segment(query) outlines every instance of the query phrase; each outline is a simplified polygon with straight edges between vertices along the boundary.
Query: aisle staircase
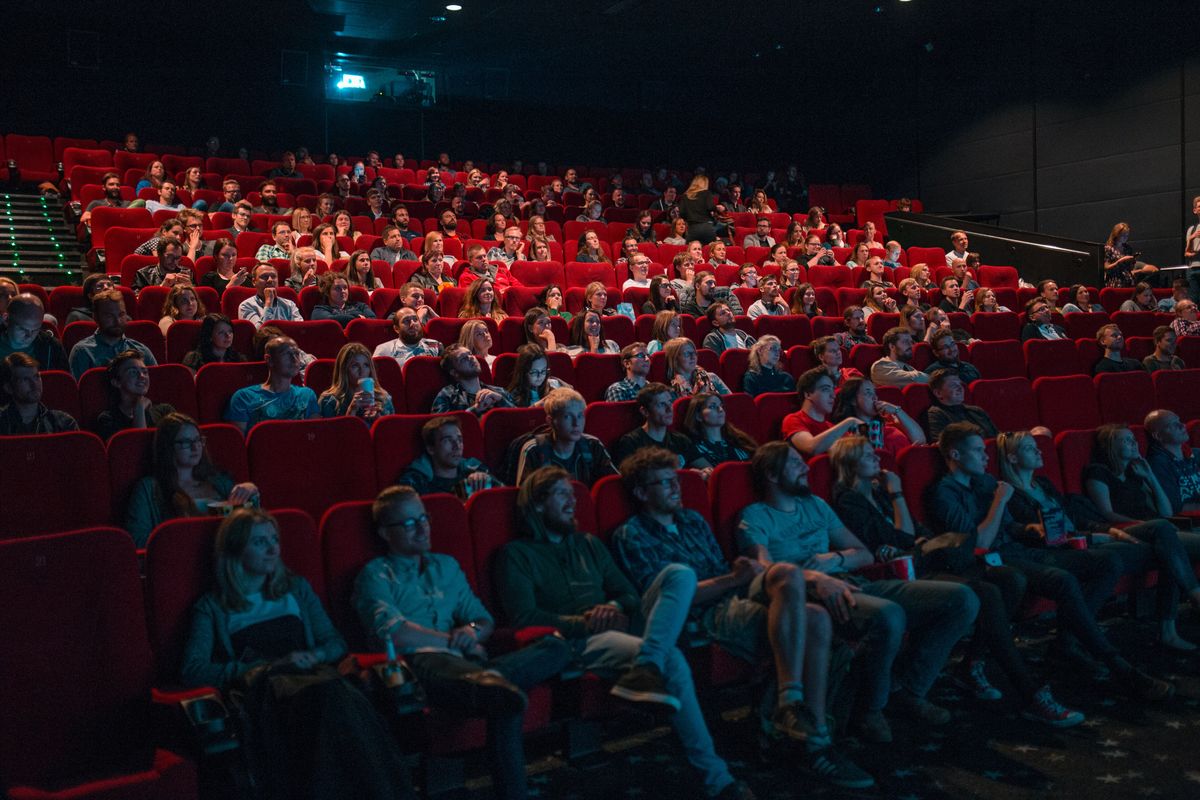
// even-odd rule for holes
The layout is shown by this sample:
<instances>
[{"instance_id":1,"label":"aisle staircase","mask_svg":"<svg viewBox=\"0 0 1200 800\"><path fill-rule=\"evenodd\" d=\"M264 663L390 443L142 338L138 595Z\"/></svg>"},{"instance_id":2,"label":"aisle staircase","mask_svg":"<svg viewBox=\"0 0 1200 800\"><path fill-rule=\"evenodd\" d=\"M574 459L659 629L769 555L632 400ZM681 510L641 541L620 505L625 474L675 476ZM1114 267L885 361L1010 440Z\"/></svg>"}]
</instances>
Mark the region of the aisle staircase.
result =
<instances>
[{"instance_id":1,"label":"aisle staircase","mask_svg":"<svg viewBox=\"0 0 1200 800\"><path fill-rule=\"evenodd\" d=\"M19 283L35 283L50 287L63 284L75 284L79 282L81 262L81 252L74 235L63 218L58 202L31 192L6 191L0 194L0 275L12 278Z\"/></svg>"}]
</instances>

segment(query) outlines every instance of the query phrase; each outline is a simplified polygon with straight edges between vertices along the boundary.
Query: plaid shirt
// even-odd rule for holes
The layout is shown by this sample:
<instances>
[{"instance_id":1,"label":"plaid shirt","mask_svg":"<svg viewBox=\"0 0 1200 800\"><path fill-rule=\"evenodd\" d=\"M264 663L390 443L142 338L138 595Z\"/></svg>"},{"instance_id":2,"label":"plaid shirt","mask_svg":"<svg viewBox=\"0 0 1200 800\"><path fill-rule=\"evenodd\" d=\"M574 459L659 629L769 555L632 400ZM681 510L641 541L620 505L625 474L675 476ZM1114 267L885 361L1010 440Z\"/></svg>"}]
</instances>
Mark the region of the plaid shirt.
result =
<instances>
[{"instance_id":1,"label":"plaid shirt","mask_svg":"<svg viewBox=\"0 0 1200 800\"><path fill-rule=\"evenodd\" d=\"M730 567L724 558L707 522L701 514L691 509L679 509L674 518L676 530L672 531L644 514L635 515L615 531L612 538L612 544L618 563L640 592L644 592L667 564L678 563L691 567L701 581L729 573Z\"/></svg>"},{"instance_id":2,"label":"plaid shirt","mask_svg":"<svg viewBox=\"0 0 1200 800\"><path fill-rule=\"evenodd\" d=\"M628 378L625 378L610 385L605 392L605 401L610 402L619 402L636 400L637 395L646 384L638 384Z\"/></svg>"},{"instance_id":3,"label":"plaid shirt","mask_svg":"<svg viewBox=\"0 0 1200 800\"><path fill-rule=\"evenodd\" d=\"M440 414L452 411L465 410L478 414L482 413L471 408L475 404L476 393L469 393L460 383L456 382L443 387L435 397L432 406L432 413ZM488 389L501 395L501 399L492 408L506 408L516 406L510 394L504 388L480 383L480 389Z\"/></svg>"}]
</instances>

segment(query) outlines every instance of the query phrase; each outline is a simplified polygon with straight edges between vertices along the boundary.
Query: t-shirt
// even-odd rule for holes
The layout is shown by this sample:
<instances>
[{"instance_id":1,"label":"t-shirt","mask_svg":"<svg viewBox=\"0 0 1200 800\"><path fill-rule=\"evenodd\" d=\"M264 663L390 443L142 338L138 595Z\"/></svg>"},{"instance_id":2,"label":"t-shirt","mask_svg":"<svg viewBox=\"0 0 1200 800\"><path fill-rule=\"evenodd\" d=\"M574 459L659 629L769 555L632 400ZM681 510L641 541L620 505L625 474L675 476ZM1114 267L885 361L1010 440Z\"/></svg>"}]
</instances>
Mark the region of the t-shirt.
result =
<instances>
[{"instance_id":1,"label":"t-shirt","mask_svg":"<svg viewBox=\"0 0 1200 800\"><path fill-rule=\"evenodd\" d=\"M1160 516L1153 502L1151 492L1144 479L1134 474L1127 468L1124 475L1118 476L1105 464L1093 463L1086 466L1083 472L1083 481L1096 481L1105 485L1109 490L1111 506L1117 514L1141 520L1155 519Z\"/></svg>"},{"instance_id":2,"label":"t-shirt","mask_svg":"<svg viewBox=\"0 0 1200 800\"><path fill-rule=\"evenodd\" d=\"M1171 501L1173 513L1180 514L1185 504L1200 502L1200 456L1195 449L1180 459L1176 459L1172 454L1156 444L1152 444L1149 449L1146 458L1158 481Z\"/></svg>"},{"instance_id":3,"label":"t-shirt","mask_svg":"<svg viewBox=\"0 0 1200 800\"><path fill-rule=\"evenodd\" d=\"M805 431L814 436L820 435L834 426L830 421L815 421L802 409L785 416L781 423L781 434L786 439L790 439L792 435L800 431Z\"/></svg>"},{"instance_id":4,"label":"t-shirt","mask_svg":"<svg viewBox=\"0 0 1200 800\"><path fill-rule=\"evenodd\" d=\"M830 531L845 527L826 501L814 495L797 498L795 511L789 513L760 502L747 507L742 514L736 534L739 548L743 550L755 545L765 546L772 561L793 563L802 566L808 564L813 557L830 551Z\"/></svg>"},{"instance_id":5,"label":"t-shirt","mask_svg":"<svg viewBox=\"0 0 1200 800\"><path fill-rule=\"evenodd\" d=\"M1093 369L1094 374L1126 372L1144 372L1145 370L1142 363L1132 358L1125 357L1118 361L1105 357L1100 359L1095 365Z\"/></svg>"},{"instance_id":6,"label":"t-shirt","mask_svg":"<svg viewBox=\"0 0 1200 800\"><path fill-rule=\"evenodd\" d=\"M291 420L313 418L321 416L316 394L311 388L291 385L283 392L277 393L265 388L261 385L252 385L239 390L232 396L225 417L226 421L246 423L248 428L259 422L269 420Z\"/></svg>"}]
</instances>

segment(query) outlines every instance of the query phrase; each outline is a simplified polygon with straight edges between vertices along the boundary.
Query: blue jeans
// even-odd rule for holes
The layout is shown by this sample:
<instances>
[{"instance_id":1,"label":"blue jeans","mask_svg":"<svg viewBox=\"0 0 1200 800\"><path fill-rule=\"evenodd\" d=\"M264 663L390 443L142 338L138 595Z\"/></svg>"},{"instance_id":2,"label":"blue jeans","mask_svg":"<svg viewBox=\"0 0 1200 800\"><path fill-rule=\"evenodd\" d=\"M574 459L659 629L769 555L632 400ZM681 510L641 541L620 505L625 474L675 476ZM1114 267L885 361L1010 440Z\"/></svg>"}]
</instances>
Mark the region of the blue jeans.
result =
<instances>
[{"instance_id":1,"label":"blue jeans","mask_svg":"<svg viewBox=\"0 0 1200 800\"><path fill-rule=\"evenodd\" d=\"M1198 587L1193 565L1200 560L1200 534L1178 531L1172 523L1161 518L1132 525L1126 531L1143 542L1145 546L1122 544L1103 545L1102 549L1121 548L1126 572L1134 574L1157 568L1161 573L1157 586L1157 614L1162 621L1176 619L1180 590L1190 594Z\"/></svg>"},{"instance_id":2,"label":"blue jeans","mask_svg":"<svg viewBox=\"0 0 1200 800\"><path fill-rule=\"evenodd\" d=\"M483 662L468 659L447 653L419 653L406 656L408 663L426 691L430 704L435 707L443 704L456 708L461 708L461 687L459 682L463 676L485 670L497 671L511 682L526 691L560 673L572 658L570 645L562 638L554 636L545 638L514 652ZM487 746L490 769L498 797L508 800L521 800L526 797L527 789L522 732L522 714L491 714L485 707L467 710L487 718Z\"/></svg>"},{"instance_id":3,"label":"blue jeans","mask_svg":"<svg viewBox=\"0 0 1200 800\"><path fill-rule=\"evenodd\" d=\"M672 722L689 762L701 773L707 792L713 796L734 781L726 764L717 754L697 699L689 666L676 644L687 620L697 583L693 569L680 564L670 564L662 570L642 597L642 612L646 621L642 637L618 631L605 631L576 642L577 654L582 667L600 674L615 675L638 663L654 664L662 672L668 689L680 702L682 708L672 716Z\"/></svg>"},{"instance_id":4,"label":"blue jeans","mask_svg":"<svg viewBox=\"0 0 1200 800\"><path fill-rule=\"evenodd\" d=\"M893 667L906 631L909 635L906 663L897 676L899 686L918 697L924 697L932 686L956 642L971 630L980 606L978 597L965 585L941 581L921 580L913 581L882 580L865 583L854 597L856 605L851 610L849 623L837 625L838 632L864 641L857 657L857 668L861 670L864 697L861 704L865 711L874 712L884 709L890 694Z\"/></svg>"},{"instance_id":5,"label":"blue jeans","mask_svg":"<svg viewBox=\"0 0 1200 800\"><path fill-rule=\"evenodd\" d=\"M1190 299L1194 302L1200 304L1200 267L1190 267L1186 271L1185 277L1188 283Z\"/></svg>"}]
</instances>

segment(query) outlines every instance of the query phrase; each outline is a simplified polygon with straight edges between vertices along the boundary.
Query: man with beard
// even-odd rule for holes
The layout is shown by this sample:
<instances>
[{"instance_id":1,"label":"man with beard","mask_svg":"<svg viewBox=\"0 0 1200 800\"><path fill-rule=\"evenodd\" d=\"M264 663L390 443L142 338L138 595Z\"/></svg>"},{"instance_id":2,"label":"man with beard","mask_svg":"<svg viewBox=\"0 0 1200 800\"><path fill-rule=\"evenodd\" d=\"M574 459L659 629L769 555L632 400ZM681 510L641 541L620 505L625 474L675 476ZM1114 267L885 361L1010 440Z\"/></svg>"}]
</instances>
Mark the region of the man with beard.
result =
<instances>
[{"instance_id":1,"label":"man with beard","mask_svg":"<svg viewBox=\"0 0 1200 800\"><path fill-rule=\"evenodd\" d=\"M377 346L373 353L374 357L393 357L401 368L409 358L422 355L442 356L442 347L440 341L424 338L424 328L417 311L407 305L400 308L396 313L394 322L397 338ZM420 287L413 286L420 293Z\"/></svg>"},{"instance_id":2,"label":"man with beard","mask_svg":"<svg viewBox=\"0 0 1200 800\"><path fill-rule=\"evenodd\" d=\"M125 201L122 196L121 189L121 180L117 173L105 173L102 179L102 183L104 190L104 197L91 202L81 216L80 221L86 225L90 225L91 213L94 208L101 207L119 208L144 207L145 201L141 200Z\"/></svg>"}]
</instances>

